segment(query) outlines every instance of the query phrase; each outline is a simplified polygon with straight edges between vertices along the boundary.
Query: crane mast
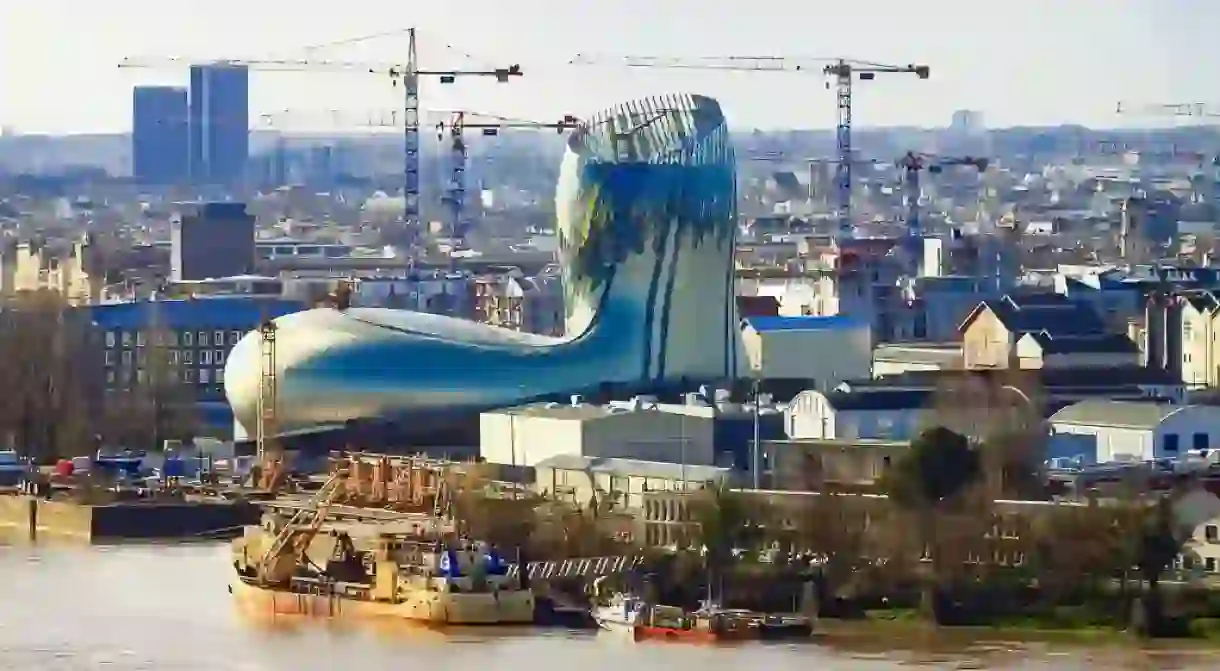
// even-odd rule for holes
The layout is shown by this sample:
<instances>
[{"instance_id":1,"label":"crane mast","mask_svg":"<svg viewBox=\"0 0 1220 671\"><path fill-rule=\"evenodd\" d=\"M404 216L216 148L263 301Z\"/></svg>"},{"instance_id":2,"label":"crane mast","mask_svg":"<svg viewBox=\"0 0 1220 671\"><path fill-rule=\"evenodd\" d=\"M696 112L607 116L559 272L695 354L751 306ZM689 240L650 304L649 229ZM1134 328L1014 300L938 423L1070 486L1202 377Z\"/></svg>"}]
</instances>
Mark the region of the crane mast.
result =
<instances>
[{"instance_id":1,"label":"crane mast","mask_svg":"<svg viewBox=\"0 0 1220 671\"><path fill-rule=\"evenodd\" d=\"M420 212L420 83L422 77L436 76L441 84L453 84L459 76L490 77L503 84L524 74L519 64L482 69L424 69L420 67L417 50L417 30L411 27L408 32L408 51L406 63L378 63L312 59L239 59L197 62L176 58L143 59L125 58L119 64L119 68L151 68L199 65L226 65L272 72L313 71L317 70L388 75L395 86L403 85L403 195L404 201L403 222L408 231L418 237L423 231Z\"/></svg>"},{"instance_id":2,"label":"crane mast","mask_svg":"<svg viewBox=\"0 0 1220 671\"><path fill-rule=\"evenodd\" d=\"M871 81L879 74L900 73L913 74L922 80L930 78L930 67L926 65L890 65L840 58L794 58L774 56L733 56L694 58L689 59L649 56L628 56L611 60L627 67L769 72L814 73L819 71L835 80L837 114L836 139L838 159L836 172L838 236L841 240L855 236L852 221L852 195L854 150L852 144L853 80ZM576 65L591 65L606 62L605 58L578 53L570 62Z\"/></svg>"},{"instance_id":3,"label":"crane mast","mask_svg":"<svg viewBox=\"0 0 1220 671\"><path fill-rule=\"evenodd\" d=\"M466 175L469 156L464 134L467 129L477 129L484 138L498 136L502 130L517 129L552 129L559 133L575 128L581 123L574 115L565 115L557 121L549 123L514 119L462 110L445 111L449 116L448 120L439 122L436 126L438 140L443 142L447 137L450 143L450 178L447 191L442 198L447 210L447 227L450 238L455 241L463 240L468 228L465 209L466 191ZM450 255L451 270L456 258Z\"/></svg>"},{"instance_id":4,"label":"crane mast","mask_svg":"<svg viewBox=\"0 0 1220 671\"><path fill-rule=\"evenodd\" d=\"M945 157L924 153L908 152L897 161L896 165L904 171L904 199L907 239L916 240L924 235L919 202L922 192L920 173L925 170L933 174L941 172L945 166L971 166L984 173L989 165L989 159L969 156L953 157Z\"/></svg>"}]
</instances>

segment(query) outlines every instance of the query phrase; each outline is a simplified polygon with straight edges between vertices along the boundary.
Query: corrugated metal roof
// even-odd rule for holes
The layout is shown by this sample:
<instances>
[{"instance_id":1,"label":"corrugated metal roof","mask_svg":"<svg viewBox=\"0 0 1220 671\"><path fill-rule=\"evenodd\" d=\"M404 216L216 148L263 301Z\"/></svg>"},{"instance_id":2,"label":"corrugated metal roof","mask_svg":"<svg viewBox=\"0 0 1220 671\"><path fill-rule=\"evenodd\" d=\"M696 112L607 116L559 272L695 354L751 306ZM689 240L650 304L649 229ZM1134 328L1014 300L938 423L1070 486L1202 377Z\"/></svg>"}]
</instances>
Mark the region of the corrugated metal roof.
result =
<instances>
[{"instance_id":1,"label":"corrugated metal roof","mask_svg":"<svg viewBox=\"0 0 1220 671\"><path fill-rule=\"evenodd\" d=\"M187 328L229 328L249 329L258 325L261 321L300 311L305 307L303 303L290 300L240 296L147 301L85 306L77 309L84 311L87 319L103 329L135 329L153 326L172 329Z\"/></svg>"},{"instance_id":2,"label":"corrugated metal roof","mask_svg":"<svg viewBox=\"0 0 1220 671\"><path fill-rule=\"evenodd\" d=\"M1146 430L1154 428L1170 416L1186 406L1162 403L1097 400L1090 400L1073 404L1062 409L1052 415L1049 421L1053 424L1072 424Z\"/></svg>"},{"instance_id":3,"label":"corrugated metal roof","mask_svg":"<svg viewBox=\"0 0 1220 671\"><path fill-rule=\"evenodd\" d=\"M547 468L565 470L591 471L595 473L607 473L619 476L630 476L677 480L684 479L689 482L698 482L727 479L731 473L731 469L719 467L702 465L684 465L677 463L648 461L629 459L590 457L571 454L560 454L543 460L535 464L535 468Z\"/></svg>"},{"instance_id":4,"label":"corrugated metal roof","mask_svg":"<svg viewBox=\"0 0 1220 671\"><path fill-rule=\"evenodd\" d=\"M859 320L845 315L829 316L754 316L745 318L746 323L757 332L785 330L822 330L852 328L862 325Z\"/></svg>"}]
</instances>

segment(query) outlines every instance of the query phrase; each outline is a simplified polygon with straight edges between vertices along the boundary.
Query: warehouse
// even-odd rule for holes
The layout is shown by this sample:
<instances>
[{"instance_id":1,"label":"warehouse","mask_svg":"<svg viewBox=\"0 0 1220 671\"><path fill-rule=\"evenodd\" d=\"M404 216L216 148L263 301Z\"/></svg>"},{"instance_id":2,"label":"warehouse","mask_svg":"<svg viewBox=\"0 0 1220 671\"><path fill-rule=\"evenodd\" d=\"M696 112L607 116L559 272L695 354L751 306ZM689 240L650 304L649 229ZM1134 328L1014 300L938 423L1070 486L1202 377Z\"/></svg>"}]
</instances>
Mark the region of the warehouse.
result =
<instances>
[{"instance_id":1,"label":"warehouse","mask_svg":"<svg viewBox=\"0 0 1220 671\"><path fill-rule=\"evenodd\" d=\"M1052 433L1049 457L1075 459L1085 464L1175 458L1193 450L1209 450L1220 446L1220 407L1163 403L1090 400L1067 406L1049 417Z\"/></svg>"},{"instance_id":2,"label":"warehouse","mask_svg":"<svg viewBox=\"0 0 1220 671\"><path fill-rule=\"evenodd\" d=\"M871 330L866 322L843 316L804 316L800 317L747 317L743 325L743 341L753 374L763 379L800 379L806 381L804 388L828 390L845 380L871 377L872 355Z\"/></svg>"},{"instance_id":3,"label":"warehouse","mask_svg":"<svg viewBox=\"0 0 1220 671\"><path fill-rule=\"evenodd\" d=\"M542 461L558 455L641 460L645 461L711 465L714 461L714 436L715 418L711 412L699 413L694 411L711 409L693 408L688 412L675 411L635 400L631 403L606 406L578 402L570 405L551 403L531 405L486 412L480 416L480 454L487 462L532 467Z\"/></svg>"}]
</instances>

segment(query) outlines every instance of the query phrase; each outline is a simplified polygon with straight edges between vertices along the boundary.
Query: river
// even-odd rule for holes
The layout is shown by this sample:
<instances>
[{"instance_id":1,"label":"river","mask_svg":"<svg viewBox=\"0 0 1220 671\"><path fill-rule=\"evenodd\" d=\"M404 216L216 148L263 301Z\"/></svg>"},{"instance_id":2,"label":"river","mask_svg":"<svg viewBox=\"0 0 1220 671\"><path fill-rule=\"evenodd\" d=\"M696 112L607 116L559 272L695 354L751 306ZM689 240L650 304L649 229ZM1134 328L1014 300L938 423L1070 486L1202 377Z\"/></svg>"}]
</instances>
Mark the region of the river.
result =
<instances>
[{"instance_id":1,"label":"river","mask_svg":"<svg viewBox=\"0 0 1220 671\"><path fill-rule=\"evenodd\" d=\"M255 624L245 620L233 609L226 585L229 567L226 545L82 547L12 545L0 550L0 671L150 670L163 671L369 671L413 669L466 669L555 671L653 671L754 669L785 670L881 671L900 668L1082 671L1088 669L1215 669L1220 667L1220 652L1185 649L1144 650L1118 644L1085 648L1050 644L973 640L962 637L898 641L873 635L835 636L824 645L756 645L716 649L667 644L633 644L594 635L547 632L428 634L402 629L327 626L317 623Z\"/></svg>"}]
</instances>

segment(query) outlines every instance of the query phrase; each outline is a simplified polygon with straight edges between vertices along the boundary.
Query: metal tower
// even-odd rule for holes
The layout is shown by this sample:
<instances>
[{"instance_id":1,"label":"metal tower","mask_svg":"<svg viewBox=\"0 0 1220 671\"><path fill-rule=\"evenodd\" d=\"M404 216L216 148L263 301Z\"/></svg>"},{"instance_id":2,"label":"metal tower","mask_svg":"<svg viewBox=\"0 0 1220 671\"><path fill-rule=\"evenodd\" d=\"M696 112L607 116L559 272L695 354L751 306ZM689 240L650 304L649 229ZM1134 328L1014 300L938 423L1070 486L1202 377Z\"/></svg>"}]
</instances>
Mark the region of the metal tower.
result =
<instances>
[{"instance_id":1,"label":"metal tower","mask_svg":"<svg viewBox=\"0 0 1220 671\"><path fill-rule=\"evenodd\" d=\"M574 115L565 115L558 121L548 123L515 119L461 110L450 110L441 113L450 115L448 120L436 124L438 140L443 142L448 136L451 154L450 177L447 192L441 199L447 207L447 225L449 236L455 241L463 239L468 229L465 210L466 190L466 176L468 160L468 146L464 138L465 129L479 129L484 137L498 136L502 130L515 129L535 130L540 129L552 129L559 133L575 128L581 123ZM450 261L452 267L455 259L451 254Z\"/></svg>"},{"instance_id":2,"label":"metal tower","mask_svg":"<svg viewBox=\"0 0 1220 671\"><path fill-rule=\"evenodd\" d=\"M616 63L629 67L803 73L817 72L815 65L829 63L821 68L822 73L835 78L838 116L837 133L837 151L838 155L837 176L839 235L841 239L853 237L854 231L851 216L852 164L854 160L851 134L853 79L857 74L862 81L871 81L880 73L902 73L915 74L920 79L929 79L930 67L926 65L913 65L897 66L839 58L803 58L732 56L683 59L682 58L626 56L613 59ZM593 65L603 63L606 59L578 53L570 62L575 65Z\"/></svg>"},{"instance_id":3,"label":"metal tower","mask_svg":"<svg viewBox=\"0 0 1220 671\"><path fill-rule=\"evenodd\" d=\"M257 463L263 464L269 448L273 446L272 440L278 434L277 417L276 411L278 406L277 395L276 340L276 327L273 321L267 320L259 326L261 353L261 372L258 402L258 420L256 430Z\"/></svg>"}]
</instances>

